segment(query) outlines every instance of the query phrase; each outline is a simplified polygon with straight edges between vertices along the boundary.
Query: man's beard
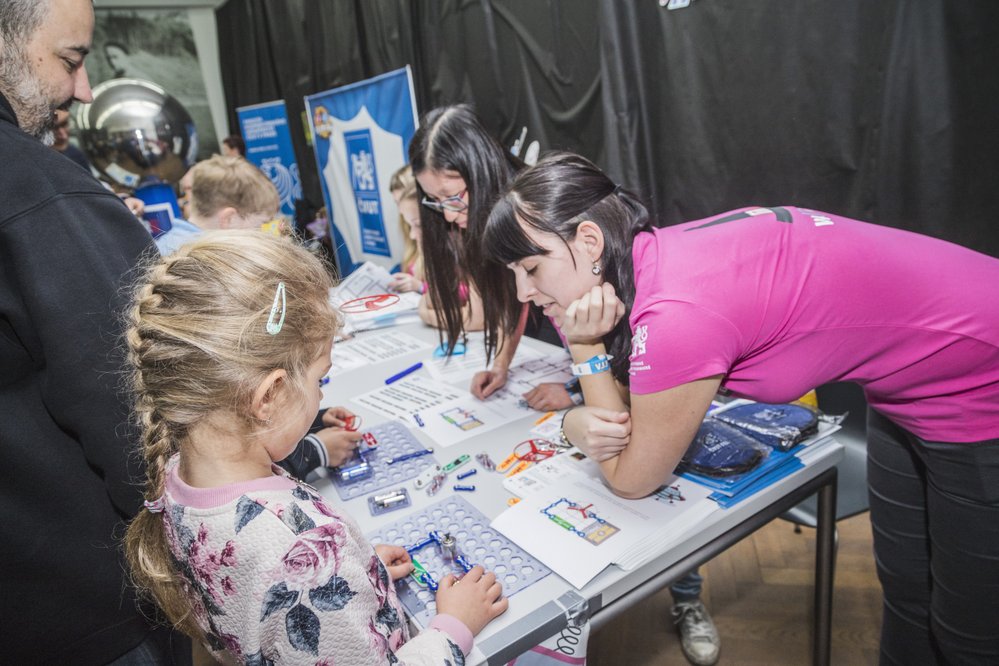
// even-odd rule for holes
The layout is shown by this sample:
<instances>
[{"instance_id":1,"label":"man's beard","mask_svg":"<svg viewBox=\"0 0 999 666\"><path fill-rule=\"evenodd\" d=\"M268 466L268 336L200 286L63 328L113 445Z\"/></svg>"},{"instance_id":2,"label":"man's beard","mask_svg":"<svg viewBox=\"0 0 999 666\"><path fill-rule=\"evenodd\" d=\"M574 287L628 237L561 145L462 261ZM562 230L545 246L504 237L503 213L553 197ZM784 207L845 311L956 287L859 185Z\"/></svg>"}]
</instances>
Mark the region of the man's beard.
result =
<instances>
[{"instance_id":1,"label":"man's beard","mask_svg":"<svg viewBox=\"0 0 999 666\"><path fill-rule=\"evenodd\" d=\"M57 104L51 102L52 94L31 70L25 54L13 49L4 49L0 54L0 89L11 105L21 129L46 145L52 145L54 141L55 108L68 108L72 100Z\"/></svg>"}]
</instances>

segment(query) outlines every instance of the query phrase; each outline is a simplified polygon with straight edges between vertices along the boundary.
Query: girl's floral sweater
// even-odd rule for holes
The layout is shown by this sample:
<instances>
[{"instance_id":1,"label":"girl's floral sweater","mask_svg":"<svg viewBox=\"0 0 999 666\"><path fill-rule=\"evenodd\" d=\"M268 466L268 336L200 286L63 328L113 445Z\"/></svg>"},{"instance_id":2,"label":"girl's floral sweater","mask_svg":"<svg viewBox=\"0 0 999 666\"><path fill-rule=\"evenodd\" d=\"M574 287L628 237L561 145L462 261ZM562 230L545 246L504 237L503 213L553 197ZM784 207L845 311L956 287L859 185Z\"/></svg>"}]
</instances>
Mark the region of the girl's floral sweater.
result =
<instances>
[{"instance_id":1,"label":"girl's floral sweater","mask_svg":"<svg viewBox=\"0 0 999 666\"><path fill-rule=\"evenodd\" d=\"M373 664L462 665L473 644L471 632L453 616L438 615L424 632L410 639L407 621L385 567L353 521L333 510L313 487L293 479L275 465L274 476L217 488L199 489L186 485L177 474L177 457L171 461L166 484L164 522L175 566L185 580L193 610L215 656L226 663L348 666Z\"/></svg>"}]
</instances>

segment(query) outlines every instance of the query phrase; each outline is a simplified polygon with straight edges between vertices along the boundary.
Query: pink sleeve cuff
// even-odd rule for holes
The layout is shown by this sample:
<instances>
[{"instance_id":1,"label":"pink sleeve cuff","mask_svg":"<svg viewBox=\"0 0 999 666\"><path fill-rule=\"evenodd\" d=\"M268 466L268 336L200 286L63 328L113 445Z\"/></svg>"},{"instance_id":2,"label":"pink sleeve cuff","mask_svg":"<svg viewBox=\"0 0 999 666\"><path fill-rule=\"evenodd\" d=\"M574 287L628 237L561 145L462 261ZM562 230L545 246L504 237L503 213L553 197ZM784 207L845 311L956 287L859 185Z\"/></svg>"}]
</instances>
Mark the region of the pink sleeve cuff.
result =
<instances>
[{"instance_id":1,"label":"pink sleeve cuff","mask_svg":"<svg viewBox=\"0 0 999 666\"><path fill-rule=\"evenodd\" d=\"M471 652L473 645L473 636L471 632L464 623L452 615L444 614L437 614L428 625L428 629L433 629L441 631L449 636L453 642L457 644L466 656Z\"/></svg>"}]
</instances>

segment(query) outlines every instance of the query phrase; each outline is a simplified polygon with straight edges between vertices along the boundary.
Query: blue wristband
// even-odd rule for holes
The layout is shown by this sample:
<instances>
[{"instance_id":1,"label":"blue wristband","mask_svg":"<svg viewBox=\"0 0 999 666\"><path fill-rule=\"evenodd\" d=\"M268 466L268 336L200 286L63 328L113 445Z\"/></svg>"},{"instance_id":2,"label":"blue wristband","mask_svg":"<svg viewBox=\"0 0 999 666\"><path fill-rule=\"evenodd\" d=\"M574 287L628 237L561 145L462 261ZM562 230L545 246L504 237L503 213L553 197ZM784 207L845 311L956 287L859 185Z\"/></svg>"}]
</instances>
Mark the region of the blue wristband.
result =
<instances>
[{"instance_id":1,"label":"blue wristband","mask_svg":"<svg viewBox=\"0 0 999 666\"><path fill-rule=\"evenodd\" d=\"M571 371L574 376L582 376L602 373L610 370L610 362L613 358L613 355L600 354L592 357L584 363L576 364L571 365Z\"/></svg>"}]
</instances>

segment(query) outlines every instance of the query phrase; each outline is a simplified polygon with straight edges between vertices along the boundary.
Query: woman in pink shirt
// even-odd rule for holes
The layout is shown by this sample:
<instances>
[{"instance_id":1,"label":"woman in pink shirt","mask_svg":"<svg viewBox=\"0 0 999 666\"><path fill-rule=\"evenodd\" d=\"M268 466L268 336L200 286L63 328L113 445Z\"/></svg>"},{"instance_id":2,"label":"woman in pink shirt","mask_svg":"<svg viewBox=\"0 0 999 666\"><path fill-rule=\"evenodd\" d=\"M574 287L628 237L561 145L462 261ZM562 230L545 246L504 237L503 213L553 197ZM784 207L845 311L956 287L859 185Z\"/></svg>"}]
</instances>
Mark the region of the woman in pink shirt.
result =
<instances>
[{"instance_id":1,"label":"woman in pink shirt","mask_svg":"<svg viewBox=\"0 0 999 666\"><path fill-rule=\"evenodd\" d=\"M513 272L519 301L532 301L560 322L579 372L587 408L570 412L565 424L566 433L598 461L609 485L624 497L644 497L664 482L684 453L716 393L729 393L767 402L787 402L826 382L853 381L863 386L869 405L869 479L874 542L885 599L881 663L999 663L999 260L936 239L797 207L749 207L670 227L655 228L645 207L587 160L565 153L552 155L518 176L491 212L483 238L483 251ZM630 411L630 437L618 421ZM630 389L624 397L616 388L615 379Z\"/></svg>"}]
</instances>

